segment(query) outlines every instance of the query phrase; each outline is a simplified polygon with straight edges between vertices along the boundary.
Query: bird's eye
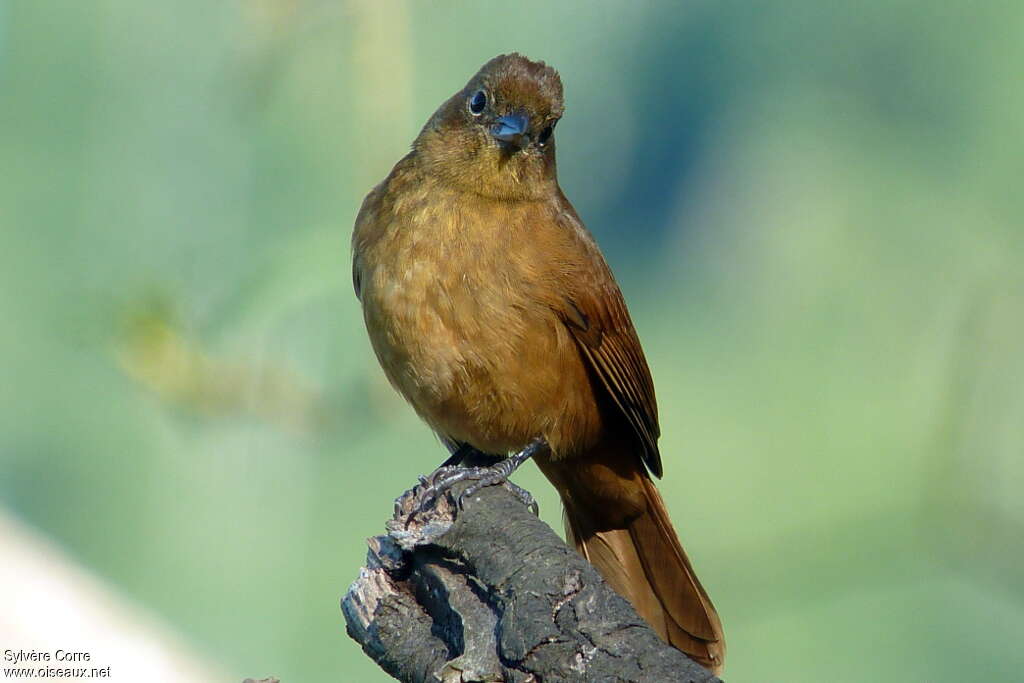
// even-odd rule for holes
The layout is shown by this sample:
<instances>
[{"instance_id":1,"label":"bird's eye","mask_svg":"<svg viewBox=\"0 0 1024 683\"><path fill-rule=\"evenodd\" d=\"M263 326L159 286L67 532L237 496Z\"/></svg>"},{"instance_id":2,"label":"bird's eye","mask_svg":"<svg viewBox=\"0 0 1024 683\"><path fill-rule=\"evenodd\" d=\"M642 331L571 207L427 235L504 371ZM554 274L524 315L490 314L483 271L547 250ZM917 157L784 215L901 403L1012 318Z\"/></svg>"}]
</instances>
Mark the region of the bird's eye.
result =
<instances>
[{"instance_id":1,"label":"bird's eye","mask_svg":"<svg viewBox=\"0 0 1024 683\"><path fill-rule=\"evenodd\" d=\"M543 146L547 143L553 132L553 125L549 125L542 130L537 139L538 145Z\"/></svg>"},{"instance_id":2,"label":"bird's eye","mask_svg":"<svg viewBox=\"0 0 1024 683\"><path fill-rule=\"evenodd\" d=\"M468 107L471 113L475 116L481 115L487 103L487 97L483 90L479 90L469 99Z\"/></svg>"}]
</instances>

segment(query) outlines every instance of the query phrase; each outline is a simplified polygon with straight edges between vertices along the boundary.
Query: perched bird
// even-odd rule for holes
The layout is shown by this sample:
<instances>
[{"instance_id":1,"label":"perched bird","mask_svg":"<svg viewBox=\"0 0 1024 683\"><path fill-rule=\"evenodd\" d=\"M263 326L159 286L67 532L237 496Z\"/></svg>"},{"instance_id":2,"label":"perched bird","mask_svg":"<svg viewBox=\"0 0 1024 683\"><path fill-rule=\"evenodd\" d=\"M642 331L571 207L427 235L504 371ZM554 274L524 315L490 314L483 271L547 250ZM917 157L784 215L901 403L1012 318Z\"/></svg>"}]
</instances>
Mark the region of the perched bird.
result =
<instances>
[{"instance_id":1,"label":"perched bird","mask_svg":"<svg viewBox=\"0 0 1024 683\"><path fill-rule=\"evenodd\" d=\"M509 453L531 454L563 499L567 538L666 641L717 673L722 668L725 646L720 620L681 546L651 475L662 476L658 416L651 374L619 288L596 243L559 187L556 175L554 128L564 112L561 77L550 67L515 53L494 58L431 116L408 153L365 199L356 221L353 239L353 277L371 343L388 379L457 455L473 451L505 457Z\"/></svg>"}]
</instances>

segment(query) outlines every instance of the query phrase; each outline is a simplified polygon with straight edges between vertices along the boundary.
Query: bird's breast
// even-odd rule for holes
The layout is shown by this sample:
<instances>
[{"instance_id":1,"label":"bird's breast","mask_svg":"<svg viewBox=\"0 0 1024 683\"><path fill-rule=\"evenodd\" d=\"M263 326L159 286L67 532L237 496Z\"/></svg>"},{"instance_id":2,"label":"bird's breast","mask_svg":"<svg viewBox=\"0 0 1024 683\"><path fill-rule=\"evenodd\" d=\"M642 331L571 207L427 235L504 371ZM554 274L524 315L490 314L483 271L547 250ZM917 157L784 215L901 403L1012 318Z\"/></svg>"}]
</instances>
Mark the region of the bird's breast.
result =
<instances>
[{"instance_id":1,"label":"bird's breast","mask_svg":"<svg viewBox=\"0 0 1024 683\"><path fill-rule=\"evenodd\" d=\"M486 218L462 211L448 211L432 218L406 217L360 257L364 314L372 345L390 381L432 427L446 436L495 454L517 449L539 435L555 439L556 426L567 418L578 423L592 397L580 395L589 385L579 354L567 330L537 290L547 281L539 266L543 264L529 244L515 236L515 223L508 216Z\"/></svg>"}]
</instances>

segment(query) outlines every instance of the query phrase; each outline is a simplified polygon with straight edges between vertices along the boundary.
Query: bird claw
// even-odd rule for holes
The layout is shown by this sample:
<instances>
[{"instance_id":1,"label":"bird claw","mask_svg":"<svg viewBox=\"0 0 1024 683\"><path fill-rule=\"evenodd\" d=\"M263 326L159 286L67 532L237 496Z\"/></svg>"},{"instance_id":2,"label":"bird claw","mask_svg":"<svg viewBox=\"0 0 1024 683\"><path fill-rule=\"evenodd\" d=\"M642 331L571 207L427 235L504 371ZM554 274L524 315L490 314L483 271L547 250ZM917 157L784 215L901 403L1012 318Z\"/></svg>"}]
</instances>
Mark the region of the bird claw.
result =
<instances>
[{"instance_id":1,"label":"bird claw","mask_svg":"<svg viewBox=\"0 0 1024 683\"><path fill-rule=\"evenodd\" d=\"M428 476L418 475L419 489L416 493L413 506L405 521L405 528L408 529L417 516L424 512L436 503L440 496L447 494L449 489L457 480L447 484L448 478L459 472L464 468L442 465Z\"/></svg>"},{"instance_id":2,"label":"bird claw","mask_svg":"<svg viewBox=\"0 0 1024 683\"><path fill-rule=\"evenodd\" d=\"M519 466L547 445L543 439L537 439L519 452L488 467L455 467L443 465L427 477L419 476L421 490L416 497L418 501L406 518L405 527L409 528L415 518L431 506L443 495L450 495L451 488L457 483L473 480L474 484L463 491L453 503L461 510L465 508L465 502L486 486L502 485L535 514L539 515L539 507L533 496L525 490L511 482L508 478Z\"/></svg>"},{"instance_id":3,"label":"bird claw","mask_svg":"<svg viewBox=\"0 0 1024 683\"><path fill-rule=\"evenodd\" d=\"M501 472L494 468L477 468L484 471L478 476L475 474L464 479L476 479L476 483L468 488L461 494L456 502L460 510L464 509L466 501L468 500L482 489L489 486L500 485L513 494L524 506L528 507L535 516L539 514L539 507L533 495L508 479L508 475Z\"/></svg>"}]
</instances>

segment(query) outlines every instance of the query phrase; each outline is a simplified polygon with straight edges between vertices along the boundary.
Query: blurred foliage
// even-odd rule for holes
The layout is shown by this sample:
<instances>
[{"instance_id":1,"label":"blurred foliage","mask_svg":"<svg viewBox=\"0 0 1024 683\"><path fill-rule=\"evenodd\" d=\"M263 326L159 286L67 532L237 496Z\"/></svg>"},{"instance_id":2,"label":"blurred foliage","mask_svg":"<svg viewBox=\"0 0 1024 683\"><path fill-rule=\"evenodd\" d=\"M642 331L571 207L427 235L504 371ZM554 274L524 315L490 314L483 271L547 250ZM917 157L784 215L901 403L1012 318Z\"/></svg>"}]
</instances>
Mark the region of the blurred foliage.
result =
<instances>
[{"instance_id":1,"label":"blurred foliage","mask_svg":"<svg viewBox=\"0 0 1024 683\"><path fill-rule=\"evenodd\" d=\"M350 282L348 238L360 200L402 154L432 110L491 56L514 49L557 66L567 86L567 115L558 133L562 184L615 266L653 367L663 419L664 495L727 628L730 681L1012 680L1024 669L1024 461L1024 192L1024 90L1019 83L1024 3L927 3L922 0L642 3L439 3L289 0L153 3L98 0L87 3L0 2L0 359L0 500L136 599L166 616L202 651L238 673L297 681L385 680L344 634L337 601L364 558L363 538L379 532L392 498L443 458L442 448L388 387L369 349ZM550 486L530 467L518 480L538 495L544 519L558 527L560 514Z\"/></svg>"}]
</instances>

